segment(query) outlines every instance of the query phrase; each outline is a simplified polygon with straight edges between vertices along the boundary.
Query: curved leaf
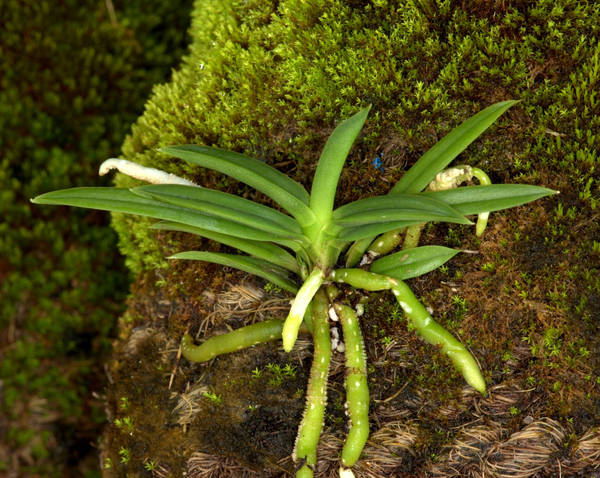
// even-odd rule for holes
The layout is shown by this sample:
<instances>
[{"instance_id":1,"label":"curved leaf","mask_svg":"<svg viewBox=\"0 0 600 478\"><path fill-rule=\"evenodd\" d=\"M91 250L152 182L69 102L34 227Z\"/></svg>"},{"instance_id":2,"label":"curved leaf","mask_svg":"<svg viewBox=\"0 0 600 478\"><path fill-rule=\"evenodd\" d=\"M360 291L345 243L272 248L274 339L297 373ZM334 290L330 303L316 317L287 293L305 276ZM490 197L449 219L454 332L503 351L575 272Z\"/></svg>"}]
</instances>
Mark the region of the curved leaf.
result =
<instances>
[{"instance_id":1,"label":"curved leaf","mask_svg":"<svg viewBox=\"0 0 600 478\"><path fill-rule=\"evenodd\" d=\"M177 259L196 260L214 263L238 269L263 278L269 281L285 290L294 293L298 290L295 284L287 278L283 271L275 265L267 261L247 256L231 254L202 251L186 251L170 256L169 259Z\"/></svg>"},{"instance_id":2,"label":"curved leaf","mask_svg":"<svg viewBox=\"0 0 600 478\"><path fill-rule=\"evenodd\" d=\"M395 221L407 221L412 224L433 221L441 221L468 224L472 223L455 209L444 202L418 194L395 194L362 199L345 205L335 210L333 216L335 225L343 227L352 226L360 226L375 223Z\"/></svg>"},{"instance_id":3,"label":"curved leaf","mask_svg":"<svg viewBox=\"0 0 600 478\"><path fill-rule=\"evenodd\" d=\"M515 207L538 199L550 195L557 194L557 191L537 186L516 184L496 184L494 185L488 185L468 186L442 191L428 191L421 194L428 197L440 200L452 206L462 214L467 215L477 214L482 212L495 211Z\"/></svg>"},{"instance_id":4,"label":"curved leaf","mask_svg":"<svg viewBox=\"0 0 600 478\"><path fill-rule=\"evenodd\" d=\"M493 104L468 119L454 129L425 153L404 175L391 190L392 193L414 193L422 191L436 175L463 151L492 124L501 115L509 108L519 101L510 100Z\"/></svg>"},{"instance_id":5,"label":"curved leaf","mask_svg":"<svg viewBox=\"0 0 600 478\"><path fill-rule=\"evenodd\" d=\"M41 204L65 205L140 215L173 222L185 224L232 236L259 241L275 241L281 236L233 221L205 214L196 210L179 207L155 200L142 197L133 193L129 189L94 187L82 187L55 191L44 194L32 199L32 202Z\"/></svg>"},{"instance_id":6,"label":"curved leaf","mask_svg":"<svg viewBox=\"0 0 600 478\"><path fill-rule=\"evenodd\" d=\"M371 264L370 271L389 276L402 280L420 276L438 268L461 251L440 246L422 246L401 251L381 258L376 260Z\"/></svg>"},{"instance_id":7,"label":"curved leaf","mask_svg":"<svg viewBox=\"0 0 600 478\"><path fill-rule=\"evenodd\" d=\"M464 224L471 224L470 221L462 216L448 215L444 215L440 213L402 208L378 209L362 213L356 213L347 217L335 221L336 225L344 227L353 226L360 226L375 223L385 223L393 221L407 221L413 224L429 222L448 222Z\"/></svg>"},{"instance_id":8,"label":"curved leaf","mask_svg":"<svg viewBox=\"0 0 600 478\"><path fill-rule=\"evenodd\" d=\"M300 240L302 234L299 224L294 219L271 208L237 196L220 191L197 187L181 185L163 184L165 185L152 185L137 187L130 190L135 194L189 209L199 210L204 213L221 217L283 236L293 237Z\"/></svg>"},{"instance_id":9,"label":"curved leaf","mask_svg":"<svg viewBox=\"0 0 600 478\"><path fill-rule=\"evenodd\" d=\"M302 226L312 224L315 218L309 207L309 196L303 186L271 166L261 161L241 154L220 149L194 145L164 146L160 151L199 166L214 170L229 176L252 187L270 197L299 221Z\"/></svg>"},{"instance_id":10,"label":"curved leaf","mask_svg":"<svg viewBox=\"0 0 600 478\"><path fill-rule=\"evenodd\" d=\"M335 196L339 179L344 163L352 145L363 126L370 109L370 105L338 125L328 139L320 156L313 181L310 198L310 207L317 217L317 219L321 225L327 224L332 214Z\"/></svg>"},{"instance_id":11,"label":"curved leaf","mask_svg":"<svg viewBox=\"0 0 600 478\"><path fill-rule=\"evenodd\" d=\"M254 241L226 235L204 229L183 224L162 221L151 225L152 229L177 231L181 232L185 232L201 236L237 249L257 258L265 260L281 267L297 274L299 269L296 259L288 252L284 249L268 242Z\"/></svg>"}]
</instances>

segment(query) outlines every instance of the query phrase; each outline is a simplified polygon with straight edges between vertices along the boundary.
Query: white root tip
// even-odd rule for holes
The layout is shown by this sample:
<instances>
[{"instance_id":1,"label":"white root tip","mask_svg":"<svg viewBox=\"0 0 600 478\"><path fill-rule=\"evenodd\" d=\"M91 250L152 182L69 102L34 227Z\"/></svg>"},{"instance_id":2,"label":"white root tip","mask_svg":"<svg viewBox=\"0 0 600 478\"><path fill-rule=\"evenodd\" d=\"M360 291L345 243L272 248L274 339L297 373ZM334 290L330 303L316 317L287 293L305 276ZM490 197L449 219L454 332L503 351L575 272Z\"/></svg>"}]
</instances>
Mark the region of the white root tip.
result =
<instances>
[{"instance_id":1,"label":"white root tip","mask_svg":"<svg viewBox=\"0 0 600 478\"><path fill-rule=\"evenodd\" d=\"M191 181L158 169L146 167L134 162L122 159L114 158L109 158L100 165L99 171L99 175L102 176L115 169L124 174L139 180L155 184L177 184L191 186L198 186Z\"/></svg>"},{"instance_id":2,"label":"white root tip","mask_svg":"<svg viewBox=\"0 0 600 478\"><path fill-rule=\"evenodd\" d=\"M353 472L349 469L348 469L341 467L339 469L339 477L342 478L355 478L355 476Z\"/></svg>"}]
</instances>

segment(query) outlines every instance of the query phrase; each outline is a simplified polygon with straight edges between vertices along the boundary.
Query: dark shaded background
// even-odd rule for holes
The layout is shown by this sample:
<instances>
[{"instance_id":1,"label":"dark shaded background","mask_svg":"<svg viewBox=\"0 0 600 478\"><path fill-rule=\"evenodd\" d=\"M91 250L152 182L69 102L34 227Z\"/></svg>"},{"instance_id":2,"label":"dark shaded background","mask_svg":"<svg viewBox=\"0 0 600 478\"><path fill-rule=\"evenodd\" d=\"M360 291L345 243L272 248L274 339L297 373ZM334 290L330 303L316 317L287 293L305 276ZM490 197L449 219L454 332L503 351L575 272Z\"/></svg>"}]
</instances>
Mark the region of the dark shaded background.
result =
<instances>
[{"instance_id":1,"label":"dark shaded background","mask_svg":"<svg viewBox=\"0 0 600 478\"><path fill-rule=\"evenodd\" d=\"M109 216L94 212L32 206L28 199L45 191L71 186L100 184L96 171L102 159L120 154L120 147L133 122L141 112L153 85L165 81L186 50L191 0L171 2L154 1L68 0L25 1L9 0L0 4L0 219L0 475L9 477L100 476L95 444L105 421L102 396L107 379L102 362L110 348L116 321L128 291L129 276L118 253L116 236L108 226Z\"/></svg>"}]
</instances>

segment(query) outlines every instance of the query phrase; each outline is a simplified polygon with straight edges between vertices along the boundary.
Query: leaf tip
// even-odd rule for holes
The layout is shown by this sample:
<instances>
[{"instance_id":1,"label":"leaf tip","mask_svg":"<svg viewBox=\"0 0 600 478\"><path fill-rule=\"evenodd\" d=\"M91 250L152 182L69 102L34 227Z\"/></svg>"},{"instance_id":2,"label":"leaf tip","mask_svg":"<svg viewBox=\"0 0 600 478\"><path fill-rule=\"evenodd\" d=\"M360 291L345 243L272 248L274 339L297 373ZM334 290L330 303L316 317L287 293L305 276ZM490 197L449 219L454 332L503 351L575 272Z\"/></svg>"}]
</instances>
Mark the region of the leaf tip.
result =
<instances>
[{"instance_id":1,"label":"leaf tip","mask_svg":"<svg viewBox=\"0 0 600 478\"><path fill-rule=\"evenodd\" d=\"M524 100L516 99L508 99L510 100L506 100L496 103L496 105L501 106L502 106L506 109L508 109L517 104L523 101Z\"/></svg>"},{"instance_id":2,"label":"leaf tip","mask_svg":"<svg viewBox=\"0 0 600 478\"><path fill-rule=\"evenodd\" d=\"M45 193L30 199L30 202L34 204L54 204L54 202L53 201L48 199L48 195L51 193Z\"/></svg>"},{"instance_id":3,"label":"leaf tip","mask_svg":"<svg viewBox=\"0 0 600 478\"><path fill-rule=\"evenodd\" d=\"M157 152L167 155L172 156L174 155L174 152L176 152L178 148L178 145L166 145L168 146L164 146L157 148Z\"/></svg>"}]
</instances>

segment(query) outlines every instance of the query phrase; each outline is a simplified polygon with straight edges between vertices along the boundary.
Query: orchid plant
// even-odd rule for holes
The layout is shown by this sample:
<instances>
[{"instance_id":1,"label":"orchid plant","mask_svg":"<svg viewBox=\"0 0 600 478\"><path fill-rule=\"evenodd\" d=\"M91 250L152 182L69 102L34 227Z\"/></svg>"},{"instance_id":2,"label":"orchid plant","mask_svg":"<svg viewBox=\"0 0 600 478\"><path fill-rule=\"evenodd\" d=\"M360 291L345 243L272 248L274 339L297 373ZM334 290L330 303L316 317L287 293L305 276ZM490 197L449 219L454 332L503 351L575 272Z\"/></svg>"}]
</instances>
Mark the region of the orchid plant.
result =
<instances>
[{"instance_id":1,"label":"orchid plant","mask_svg":"<svg viewBox=\"0 0 600 478\"><path fill-rule=\"evenodd\" d=\"M466 216L480 214L478 236L483 232L489 212L517 206L556 193L550 189L529 185L491 185L482 171L466 166L443 171L457 156L516 101L504 101L490 106L458 126L422 156L395 185L388 194L361 199L335 208L334 201L339 178L346 158L367 117L369 106L338 125L327 141L318 162L310 193L300 184L264 162L237 153L209 147L190 145L164 147L161 151L201 167L212 169L247 184L271 198L282 210L275 209L228 193L204 188L184 179L122 160L110 159L102 165L101 172L116 168L125 173L155 183L129 189L109 188L76 188L47 193L33 199L34 203L68 205L141 215L160 219L152 228L187 232L199 235L239 250L242 254L195 251L180 252L170 258L207 261L239 269L263 278L296 295L286 320L271 319L206 339L198 346L188 333L182 338L182 354L191 361L201 362L260 343L281 338L286 352L292 351L301 326L313 334L314 354L306 395L306 409L300 425L293 456L299 467L295 475L300 478L312 477L317 460L317 446L324 421L329 367L332 351L330 321L339 321L342 327L346 361L346 387L349 430L341 455L340 476L353 476L351 469L360 456L369 434L369 397L366 356L359 320L361 308L354 309L335 284L343 284L368 291L391 290L415 332L430 344L440 347L471 386L483 394L487 387L475 358L455 337L434 320L404 281L429 272L442 265L460 251L439 246L416 246L421 225L428 222L472 223ZM481 185L455 186L474 176L479 179ZM403 233L406 237L404 248L395 254Z\"/></svg>"}]
</instances>

